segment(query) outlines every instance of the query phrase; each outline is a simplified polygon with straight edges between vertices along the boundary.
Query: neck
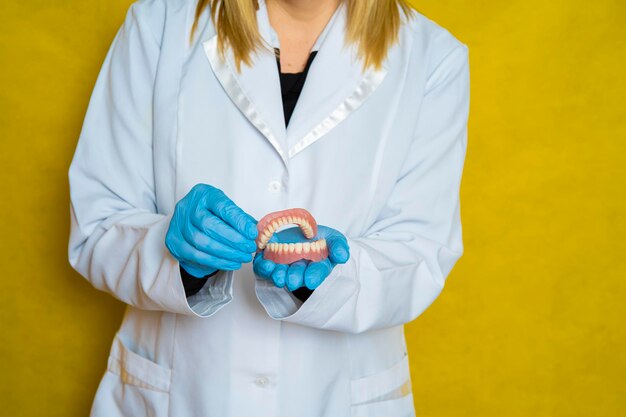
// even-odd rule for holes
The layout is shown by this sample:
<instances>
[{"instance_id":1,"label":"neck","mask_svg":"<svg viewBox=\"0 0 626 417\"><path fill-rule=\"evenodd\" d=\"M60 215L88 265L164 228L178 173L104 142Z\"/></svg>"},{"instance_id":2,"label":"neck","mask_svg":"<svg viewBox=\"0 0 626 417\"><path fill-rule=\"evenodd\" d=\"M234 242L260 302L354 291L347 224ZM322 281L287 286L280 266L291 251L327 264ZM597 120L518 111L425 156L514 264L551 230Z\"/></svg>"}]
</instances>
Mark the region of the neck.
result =
<instances>
[{"instance_id":1,"label":"neck","mask_svg":"<svg viewBox=\"0 0 626 417\"><path fill-rule=\"evenodd\" d=\"M342 0L266 0L267 9L272 18L272 22L281 27L289 26L302 29L305 28L315 27L328 21Z\"/></svg>"}]
</instances>

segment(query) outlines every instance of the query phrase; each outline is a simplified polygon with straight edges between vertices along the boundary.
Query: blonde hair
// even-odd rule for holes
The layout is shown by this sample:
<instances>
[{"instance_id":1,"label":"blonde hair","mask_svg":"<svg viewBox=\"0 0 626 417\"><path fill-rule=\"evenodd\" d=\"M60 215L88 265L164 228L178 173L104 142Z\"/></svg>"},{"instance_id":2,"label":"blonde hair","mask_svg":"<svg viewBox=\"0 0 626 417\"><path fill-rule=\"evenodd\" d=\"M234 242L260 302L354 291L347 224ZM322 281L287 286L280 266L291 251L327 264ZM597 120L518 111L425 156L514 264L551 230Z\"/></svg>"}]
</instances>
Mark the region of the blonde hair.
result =
<instances>
[{"instance_id":1,"label":"blonde hair","mask_svg":"<svg viewBox=\"0 0 626 417\"><path fill-rule=\"evenodd\" d=\"M346 32L344 41L348 44L358 43L357 55L363 59L364 69L371 65L379 69L386 56L389 47L398 40L398 32L402 23L399 8L403 11L406 18L413 14L413 10L407 0L340 0L346 2L347 12ZM190 35L190 42L193 41L194 34L197 28L199 19L205 9L210 6L212 21L218 35L218 48L219 56L223 59L226 46L231 45L233 52L238 73L242 62L248 65L252 64L250 54L262 45L262 39L259 33L256 20L257 0L199 0L196 9L195 18Z\"/></svg>"}]
</instances>

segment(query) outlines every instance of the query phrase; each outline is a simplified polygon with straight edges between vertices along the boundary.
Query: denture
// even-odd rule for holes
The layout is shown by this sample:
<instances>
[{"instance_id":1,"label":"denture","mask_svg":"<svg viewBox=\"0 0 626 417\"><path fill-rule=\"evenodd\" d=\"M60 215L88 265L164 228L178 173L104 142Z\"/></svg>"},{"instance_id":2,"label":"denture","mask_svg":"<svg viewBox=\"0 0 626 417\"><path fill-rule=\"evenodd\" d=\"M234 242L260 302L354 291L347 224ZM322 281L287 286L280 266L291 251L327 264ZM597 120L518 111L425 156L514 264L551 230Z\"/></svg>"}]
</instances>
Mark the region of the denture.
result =
<instances>
[{"instance_id":1,"label":"denture","mask_svg":"<svg viewBox=\"0 0 626 417\"><path fill-rule=\"evenodd\" d=\"M309 240L314 239L317 234L317 224L314 218L306 209L300 208L294 208L270 213L265 216L257 223L258 235L256 240L257 248L257 252L263 251L263 257L278 264L290 264L302 259L318 262L328 257L328 249L325 239ZM289 224L296 225L300 228L303 236L310 241L283 243L273 243L269 241L274 233L281 227Z\"/></svg>"}]
</instances>

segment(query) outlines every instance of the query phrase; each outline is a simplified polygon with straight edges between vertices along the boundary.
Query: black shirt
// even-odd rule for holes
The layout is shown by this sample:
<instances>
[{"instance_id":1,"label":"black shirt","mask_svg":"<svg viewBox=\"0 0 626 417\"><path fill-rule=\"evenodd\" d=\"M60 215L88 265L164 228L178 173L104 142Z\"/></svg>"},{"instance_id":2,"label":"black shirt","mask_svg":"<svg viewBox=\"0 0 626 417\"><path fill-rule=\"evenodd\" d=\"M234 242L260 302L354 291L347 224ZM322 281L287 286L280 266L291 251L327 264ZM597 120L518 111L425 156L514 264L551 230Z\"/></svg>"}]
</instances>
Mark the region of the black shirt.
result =
<instances>
[{"instance_id":1,"label":"black shirt","mask_svg":"<svg viewBox=\"0 0 626 417\"><path fill-rule=\"evenodd\" d=\"M317 52L318 51L312 51L309 56L308 60L303 71L295 73L284 73L280 72L280 55L279 50L275 47L277 64L280 76L281 89L285 122L287 126L301 92L310 66Z\"/></svg>"},{"instance_id":2,"label":"black shirt","mask_svg":"<svg viewBox=\"0 0 626 417\"><path fill-rule=\"evenodd\" d=\"M284 73L280 72L280 52L278 48L274 48L275 50L277 65L280 76L281 91L285 123L288 124L296 104L301 92L310 66L317 52L318 51L312 51L309 56L308 60L303 71L295 73ZM186 295L187 297L196 293L201 289L209 278L218 272L214 273L201 278L197 278L189 274L180 266L181 276ZM313 291L304 286L293 291L293 294L302 301L306 301Z\"/></svg>"}]
</instances>

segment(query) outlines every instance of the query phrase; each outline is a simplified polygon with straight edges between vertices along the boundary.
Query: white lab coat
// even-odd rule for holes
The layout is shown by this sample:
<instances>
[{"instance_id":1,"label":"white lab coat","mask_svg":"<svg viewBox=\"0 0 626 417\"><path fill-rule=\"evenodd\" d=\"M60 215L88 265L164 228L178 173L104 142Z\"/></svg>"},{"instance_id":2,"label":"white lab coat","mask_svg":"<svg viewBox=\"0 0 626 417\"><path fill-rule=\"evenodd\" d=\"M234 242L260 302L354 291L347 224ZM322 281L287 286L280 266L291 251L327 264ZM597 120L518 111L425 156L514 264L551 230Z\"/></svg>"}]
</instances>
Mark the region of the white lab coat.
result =
<instances>
[{"instance_id":1,"label":"white lab coat","mask_svg":"<svg viewBox=\"0 0 626 417\"><path fill-rule=\"evenodd\" d=\"M110 48L96 82L70 169L71 227L68 250L71 266L100 290L106 291L129 306L113 342L108 363L93 403L92 416L326 417L413 416L414 410L403 325L419 316L438 296L451 269L463 253L459 191L466 150L469 103L468 48L445 29L420 14L400 28L400 41L391 48L383 69L362 71L353 49L342 49L346 5L338 8L313 49L319 49L288 127L285 128L277 65L272 52L257 54L254 67L243 66L237 75L230 50L225 63L218 61L215 30L205 12L193 44L188 43L196 2L187 0L140 0L133 3ZM250 263L235 271L221 271L196 294L186 299L177 262L163 243L175 205L197 182L215 185L257 220L269 212L294 207L307 208L319 223L344 232L352 252L348 263L337 266L304 304L288 291L254 275ZM279 44L270 24L263 0L257 15L261 34L273 47Z\"/></svg>"}]
</instances>

